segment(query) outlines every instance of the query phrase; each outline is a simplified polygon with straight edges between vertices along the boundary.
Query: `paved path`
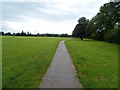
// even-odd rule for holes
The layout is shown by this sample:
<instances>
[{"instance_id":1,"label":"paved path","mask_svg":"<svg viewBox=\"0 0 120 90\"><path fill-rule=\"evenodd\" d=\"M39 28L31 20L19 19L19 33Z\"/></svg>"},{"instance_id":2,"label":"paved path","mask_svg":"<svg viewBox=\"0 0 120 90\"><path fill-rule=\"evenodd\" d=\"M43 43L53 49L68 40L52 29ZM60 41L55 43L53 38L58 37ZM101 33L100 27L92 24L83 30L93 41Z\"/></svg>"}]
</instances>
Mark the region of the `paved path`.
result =
<instances>
[{"instance_id":1,"label":"paved path","mask_svg":"<svg viewBox=\"0 0 120 90\"><path fill-rule=\"evenodd\" d=\"M40 84L40 88L81 88L81 86L77 77L76 76L76 72L70 56L64 43L64 41L62 41L60 42L55 54L52 62L51 63L51 64L43 78L43 82Z\"/></svg>"}]
</instances>

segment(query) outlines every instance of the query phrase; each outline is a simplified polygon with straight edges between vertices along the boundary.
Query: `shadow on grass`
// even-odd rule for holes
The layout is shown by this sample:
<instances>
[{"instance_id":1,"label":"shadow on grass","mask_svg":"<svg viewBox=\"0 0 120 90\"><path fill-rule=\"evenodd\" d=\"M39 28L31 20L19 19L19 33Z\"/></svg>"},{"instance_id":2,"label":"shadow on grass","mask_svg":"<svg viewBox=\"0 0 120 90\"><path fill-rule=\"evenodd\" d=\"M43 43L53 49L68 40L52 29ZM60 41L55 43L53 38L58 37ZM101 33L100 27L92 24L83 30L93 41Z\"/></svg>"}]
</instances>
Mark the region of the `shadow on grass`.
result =
<instances>
[{"instance_id":1,"label":"shadow on grass","mask_svg":"<svg viewBox=\"0 0 120 90\"><path fill-rule=\"evenodd\" d=\"M90 39L89 39L86 39L82 40L79 41L95 41Z\"/></svg>"}]
</instances>

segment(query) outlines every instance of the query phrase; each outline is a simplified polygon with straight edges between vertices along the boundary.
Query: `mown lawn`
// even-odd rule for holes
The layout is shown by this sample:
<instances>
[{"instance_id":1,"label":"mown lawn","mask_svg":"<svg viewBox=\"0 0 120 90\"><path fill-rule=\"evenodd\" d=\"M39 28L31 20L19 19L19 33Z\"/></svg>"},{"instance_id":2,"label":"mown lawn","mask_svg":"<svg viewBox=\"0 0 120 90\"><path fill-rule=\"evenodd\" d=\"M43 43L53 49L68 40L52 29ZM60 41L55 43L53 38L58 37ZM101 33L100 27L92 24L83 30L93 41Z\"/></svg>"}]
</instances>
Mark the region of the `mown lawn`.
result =
<instances>
[{"instance_id":1,"label":"mown lawn","mask_svg":"<svg viewBox=\"0 0 120 90\"><path fill-rule=\"evenodd\" d=\"M118 45L114 44L106 43L107 42L96 41L88 39L86 39L83 41L82 41L79 39L73 39L65 42L69 52L70 52L71 55L76 68L78 77L81 83L84 88L118 88Z\"/></svg>"},{"instance_id":2,"label":"mown lawn","mask_svg":"<svg viewBox=\"0 0 120 90\"><path fill-rule=\"evenodd\" d=\"M2 63L3 69L2 67L3 72L2 83L3 88L38 88L40 83L42 80L42 78L46 71L53 57L55 52L58 45L61 40L66 39L64 38L57 38L39 37L4 37L3 35L2 40Z\"/></svg>"}]
</instances>

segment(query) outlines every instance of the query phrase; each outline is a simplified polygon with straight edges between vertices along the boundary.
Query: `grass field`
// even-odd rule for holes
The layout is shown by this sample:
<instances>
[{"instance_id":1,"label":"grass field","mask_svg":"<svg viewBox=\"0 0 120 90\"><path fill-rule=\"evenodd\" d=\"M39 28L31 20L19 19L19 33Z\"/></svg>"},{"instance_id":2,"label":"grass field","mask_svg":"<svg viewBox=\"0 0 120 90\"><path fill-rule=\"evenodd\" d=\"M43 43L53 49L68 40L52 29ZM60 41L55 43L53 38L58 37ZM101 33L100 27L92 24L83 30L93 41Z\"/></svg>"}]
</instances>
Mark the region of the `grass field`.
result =
<instances>
[{"instance_id":1,"label":"grass field","mask_svg":"<svg viewBox=\"0 0 120 90\"><path fill-rule=\"evenodd\" d=\"M52 59L58 45L61 40L66 39L64 38L59 38L37 37L14 37L10 36L12 37L2 37L3 42L2 45L2 56L3 62L2 60L3 66L3 75L2 80L3 78L3 83L2 83L3 88L38 88L42 78L46 71Z\"/></svg>"},{"instance_id":2,"label":"grass field","mask_svg":"<svg viewBox=\"0 0 120 90\"><path fill-rule=\"evenodd\" d=\"M0 35L0 90L2 89L2 37Z\"/></svg>"},{"instance_id":3,"label":"grass field","mask_svg":"<svg viewBox=\"0 0 120 90\"><path fill-rule=\"evenodd\" d=\"M114 44L107 43L105 42L97 41L86 39L83 41L82 41L79 39L75 39L65 42L67 46L68 50L69 51L71 55L76 68L78 77L80 81L83 86L83 87L88 88L117 88L118 86L118 45Z\"/></svg>"}]
</instances>

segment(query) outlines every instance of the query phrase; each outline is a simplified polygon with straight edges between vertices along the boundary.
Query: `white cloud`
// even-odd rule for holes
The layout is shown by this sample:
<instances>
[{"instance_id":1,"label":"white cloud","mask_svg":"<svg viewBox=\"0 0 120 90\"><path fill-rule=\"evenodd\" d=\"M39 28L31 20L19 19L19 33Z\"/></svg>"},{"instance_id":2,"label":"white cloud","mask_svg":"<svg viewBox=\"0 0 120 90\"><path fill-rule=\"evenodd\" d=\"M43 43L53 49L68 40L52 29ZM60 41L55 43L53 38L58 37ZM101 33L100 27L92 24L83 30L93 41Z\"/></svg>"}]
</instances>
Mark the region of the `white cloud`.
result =
<instances>
[{"instance_id":1,"label":"white cloud","mask_svg":"<svg viewBox=\"0 0 120 90\"><path fill-rule=\"evenodd\" d=\"M16 32L21 32L23 29L25 32L29 32L28 31L35 34L36 33L66 33L71 34L72 31L71 28L73 29L75 26L75 22L68 21L64 21L64 23L62 22L56 22L56 23L43 20L39 19L31 18L33 17L21 16L26 19L26 22L18 22L6 21L5 20L4 25L6 25L10 28L14 30Z\"/></svg>"},{"instance_id":2,"label":"white cloud","mask_svg":"<svg viewBox=\"0 0 120 90\"><path fill-rule=\"evenodd\" d=\"M15 2L26 2L24 5L20 3L14 3L14 5L10 4L7 5L11 5L11 8L5 7L4 8L5 15L4 13L6 19L4 21L4 26L5 24L8 28L9 29L14 32L21 32L23 29L25 32L38 33L66 33L71 34L74 28L77 23L77 21L80 17L84 16L89 19L96 15L99 10L100 6L109 1L107 0L17 0L19 1L13 0L6 0L2 1L7 3L8 1ZM35 5L35 2L32 6L31 3L28 4L27 2L32 2L32 1L36 2L37 5ZM7 33L7 30L6 31Z\"/></svg>"}]
</instances>

